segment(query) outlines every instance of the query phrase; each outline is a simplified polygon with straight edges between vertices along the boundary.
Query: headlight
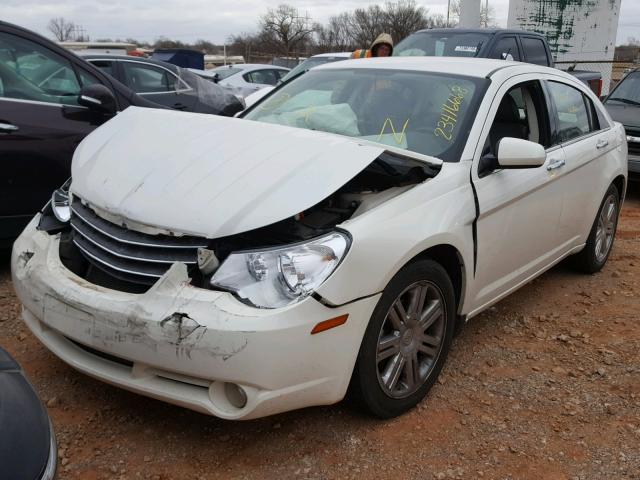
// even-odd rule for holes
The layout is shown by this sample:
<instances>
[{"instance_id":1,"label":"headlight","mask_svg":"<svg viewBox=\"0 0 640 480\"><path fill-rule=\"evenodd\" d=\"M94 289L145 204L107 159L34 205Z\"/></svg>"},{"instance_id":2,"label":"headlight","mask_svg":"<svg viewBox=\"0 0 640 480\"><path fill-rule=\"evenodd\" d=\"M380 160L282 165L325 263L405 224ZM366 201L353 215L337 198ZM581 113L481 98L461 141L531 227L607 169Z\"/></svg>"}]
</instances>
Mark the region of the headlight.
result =
<instances>
[{"instance_id":1,"label":"headlight","mask_svg":"<svg viewBox=\"0 0 640 480\"><path fill-rule=\"evenodd\" d=\"M52 193L51 202L51 208L54 215L59 221L65 223L69 221L71 215L69 189L71 182L71 177L59 188Z\"/></svg>"},{"instance_id":2,"label":"headlight","mask_svg":"<svg viewBox=\"0 0 640 480\"><path fill-rule=\"evenodd\" d=\"M263 308L279 308L300 301L309 295L327 279L339 264L348 249L349 239L346 234L335 232L329 235L304 243L264 250L239 252L230 254L211 279L212 286L233 292L244 303Z\"/></svg>"}]
</instances>

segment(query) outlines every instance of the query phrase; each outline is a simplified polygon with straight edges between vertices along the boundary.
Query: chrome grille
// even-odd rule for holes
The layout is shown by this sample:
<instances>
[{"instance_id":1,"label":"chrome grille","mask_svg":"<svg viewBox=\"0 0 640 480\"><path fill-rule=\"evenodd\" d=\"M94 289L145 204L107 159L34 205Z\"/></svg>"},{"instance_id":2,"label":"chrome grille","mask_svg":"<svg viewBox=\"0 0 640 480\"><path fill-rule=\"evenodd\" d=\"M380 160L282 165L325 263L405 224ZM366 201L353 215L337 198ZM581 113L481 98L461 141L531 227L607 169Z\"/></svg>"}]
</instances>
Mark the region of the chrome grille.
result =
<instances>
[{"instance_id":1,"label":"chrome grille","mask_svg":"<svg viewBox=\"0 0 640 480\"><path fill-rule=\"evenodd\" d=\"M634 142L628 142L628 148L629 154L636 155L640 155L640 143ZM626 135L635 137L636 138L640 138L640 130L634 130L627 128L626 131Z\"/></svg>"},{"instance_id":2,"label":"chrome grille","mask_svg":"<svg viewBox=\"0 0 640 480\"><path fill-rule=\"evenodd\" d=\"M181 262L191 266L197 264L197 248L207 246L206 239L195 237L173 237L165 235L151 235L133 231L110 222L99 217L88 207L75 198L71 208L71 224L73 231L73 242L91 264L117 279L144 285L151 285L166 272L173 262Z\"/></svg>"}]
</instances>

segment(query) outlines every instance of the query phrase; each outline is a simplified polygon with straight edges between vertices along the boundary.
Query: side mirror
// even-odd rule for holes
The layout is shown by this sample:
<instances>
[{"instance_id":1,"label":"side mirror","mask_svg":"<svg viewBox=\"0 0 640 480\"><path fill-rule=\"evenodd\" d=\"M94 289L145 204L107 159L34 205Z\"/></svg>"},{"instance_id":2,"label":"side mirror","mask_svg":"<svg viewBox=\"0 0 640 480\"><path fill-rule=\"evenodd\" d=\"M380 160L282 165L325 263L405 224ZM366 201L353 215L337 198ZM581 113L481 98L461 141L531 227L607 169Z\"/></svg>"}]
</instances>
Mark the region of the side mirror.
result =
<instances>
[{"instance_id":1,"label":"side mirror","mask_svg":"<svg viewBox=\"0 0 640 480\"><path fill-rule=\"evenodd\" d=\"M78 103L92 110L105 114L114 115L117 111L117 106L115 97L112 91L103 85L99 84L93 84L82 87L82 88L78 97Z\"/></svg>"},{"instance_id":2,"label":"side mirror","mask_svg":"<svg viewBox=\"0 0 640 480\"><path fill-rule=\"evenodd\" d=\"M213 77L212 79L214 83L218 83L220 81L220 77L218 73L216 73Z\"/></svg>"},{"instance_id":3,"label":"side mirror","mask_svg":"<svg viewBox=\"0 0 640 480\"><path fill-rule=\"evenodd\" d=\"M537 143L521 139L509 137L505 137L500 140L498 144L497 161L499 168L511 169L534 168L542 166L546 160L546 155L545 148L541 145Z\"/></svg>"},{"instance_id":4,"label":"side mirror","mask_svg":"<svg viewBox=\"0 0 640 480\"><path fill-rule=\"evenodd\" d=\"M479 178L485 177L497 169L514 169L535 168L543 165L546 160L546 153L544 147L539 144L525 140L509 137L504 137L498 143L497 149L498 151L497 157L492 153L484 153L479 162L478 171Z\"/></svg>"}]
</instances>

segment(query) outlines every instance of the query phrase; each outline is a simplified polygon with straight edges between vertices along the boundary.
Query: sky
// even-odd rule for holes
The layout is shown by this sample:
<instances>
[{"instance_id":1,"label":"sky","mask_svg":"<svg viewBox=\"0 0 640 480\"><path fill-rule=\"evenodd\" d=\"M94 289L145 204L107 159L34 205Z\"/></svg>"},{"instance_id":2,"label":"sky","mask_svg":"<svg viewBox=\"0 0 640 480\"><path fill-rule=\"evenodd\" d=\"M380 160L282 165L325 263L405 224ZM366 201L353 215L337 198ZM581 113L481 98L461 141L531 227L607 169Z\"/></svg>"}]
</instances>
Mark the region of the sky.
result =
<instances>
[{"instance_id":1,"label":"sky","mask_svg":"<svg viewBox=\"0 0 640 480\"><path fill-rule=\"evenodd\" d=\"M325 22L331 15L376 3L369 0L349 0L340 2L328 0L118 0L101 1L80 0L0 0L0 20L14 23L50 37L47 25L51 18L62 17L83 27L91 39L104 38L133 38L143 41L152 41L162 36L190 43L200 38L221 44L232 34L256 31L258 16L281 3L288 3L298 8L301 13L307 13L313 21ZM622 0L617 42L622 43L632 36L640 39L640 0ZM509 0L489 0L489 4L494 7L497 24L506 27ZM418 4L423 6L433 13L446 13L447 0L417 0Z\"/></svg>"}]
</instances>

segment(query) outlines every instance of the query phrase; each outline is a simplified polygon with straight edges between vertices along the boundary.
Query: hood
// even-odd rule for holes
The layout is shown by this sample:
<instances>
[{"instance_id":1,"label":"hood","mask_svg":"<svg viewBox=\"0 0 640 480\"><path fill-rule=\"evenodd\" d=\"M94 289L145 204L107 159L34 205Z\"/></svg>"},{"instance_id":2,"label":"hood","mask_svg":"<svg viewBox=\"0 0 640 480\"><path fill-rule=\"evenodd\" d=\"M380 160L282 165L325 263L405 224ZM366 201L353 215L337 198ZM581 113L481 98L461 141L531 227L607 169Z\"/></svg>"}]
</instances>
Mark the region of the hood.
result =
<instances>
[{"instance_id":1,"label":"hood","mask_svg":"<svg viewBox=\"0 0 640 480\"><path fill-rule=\"evenodd\" d=\"M84 200L112 221L118 220L140 231L195 235L216 238L252 230L288 218L319 203L342 186L389 148L379 145L325 133L240 119L172 111L130 107L86 137L77 149L73 160L71 193ZM431 157L415 156L423 161ZM432 163L442 163L434 158Z\"/></svg>"},{"instance_id":2,"label":"hood","mask_svg":"<svg viewBox=\"0 0 640 480\"><path fill-rule=\"evenodd\" d=\"M374 54L375 47L381 44L387 44L391 47L391 51L390 55L394 54L393 53L393 41L391 35L386 33L382 33L377 37L371 45L370 49Z\"/></svg>"},{"instance_id":3,"label":"hood","mask_svg":"<svg viewBox=\"0 0 640 480\"><path fill-rule=\"evenodd\" d=\"M640 131L640 106L626 105L610 102L606 102L605 106L612 119L623 124L627 128Z\"/></svg>"}]
</instances>

